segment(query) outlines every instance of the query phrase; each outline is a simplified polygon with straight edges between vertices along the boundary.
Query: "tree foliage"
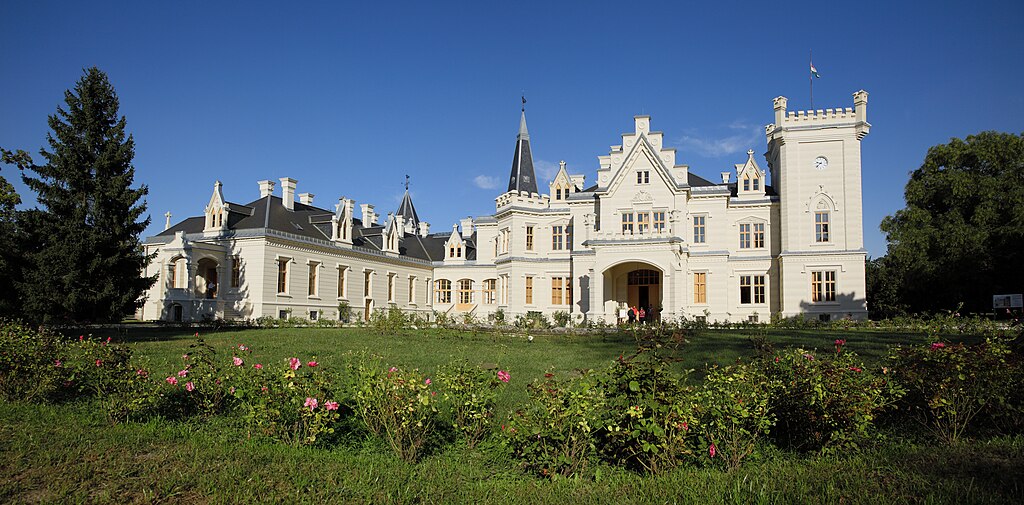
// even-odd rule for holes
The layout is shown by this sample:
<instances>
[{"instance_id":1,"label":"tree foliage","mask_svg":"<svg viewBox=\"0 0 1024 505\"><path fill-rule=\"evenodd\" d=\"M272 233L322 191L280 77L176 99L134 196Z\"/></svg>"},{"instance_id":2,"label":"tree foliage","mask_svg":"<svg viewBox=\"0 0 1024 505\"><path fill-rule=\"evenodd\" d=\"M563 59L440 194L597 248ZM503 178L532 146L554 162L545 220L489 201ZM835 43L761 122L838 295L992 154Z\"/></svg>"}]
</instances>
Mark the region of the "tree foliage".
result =
<instances>
[{"instance_id":1,"label":"tree foliage","mask_svg":"<svg viewBox=\"0 0 1024 505\"><path fill-rule=\"evenodd\" d=\"M878 300L913 312L947 310L963 304L970 311L990 311L992 294L1019 293L1024 285L1024 161L1024 135L990 132L983 132L930 148L921 167L912 172L905 189L906 207L885 218L880 226L889 243L887 255L873 274L887 277L885 281L867 281L876 288L875 293L886 293L894 279L898 288L897 300Z\"/></svg>"},{"instance_id":2,"label":"tree foliage","mask_svg":"<svg viewBox=\"0 0 1024 505\"><path fill-rule=\"evenodd\" d=\"M149 259L143 253L139 237L149 223L148 217L144 219L146 186L134 188L134 140L125 134L126 118L118 116L119 100L106 75L96 68L89 68L72 90L65 91L65 106L49 117L48 149L40 150L46 164L36 165L25 155L15 162L24 169L23 181L36 195L39 208L18 213L25 264L18 290L25 317L35 321L47 323L115 322L140 307L142 295L154 280L140 276Z\"/></svg>"},{"instance_id":3,"label":"tree foliage","mask_svg":"<svg viewBox=\"0 0 1024 505\"><path fill-rule=\"evenodd\" d=\"M5 293L5 296L0 296L0 316L16 316L18 311L17 298L14 296L16 279L20 278L21 264L20 248L14 246L20 242L18 235L16 206L21 203L21 198L13 186L4 177L0 175L0 245L0 293ZM21 167L30 162L28 155L22 151L13 152L0 148L0 161L4 164L14 164Z\"/></svg>"}]
</instances>

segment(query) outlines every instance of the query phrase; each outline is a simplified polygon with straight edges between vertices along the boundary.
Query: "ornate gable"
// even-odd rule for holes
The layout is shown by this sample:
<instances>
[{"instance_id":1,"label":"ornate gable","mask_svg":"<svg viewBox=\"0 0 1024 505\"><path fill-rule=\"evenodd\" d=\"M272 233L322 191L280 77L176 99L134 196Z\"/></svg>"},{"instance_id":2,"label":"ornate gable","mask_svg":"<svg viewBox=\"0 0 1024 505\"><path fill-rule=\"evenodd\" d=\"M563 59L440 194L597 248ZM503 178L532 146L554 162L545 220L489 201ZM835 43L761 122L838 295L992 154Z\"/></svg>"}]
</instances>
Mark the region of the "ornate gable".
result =
<instances>
[{"instance_id":1,"label":"ornate gable","mask_svg":"<svg viewBox=\"0 0 1024 505\"><path fill-rule=\"evenodd\" d=\"M351 245L352 240L354 201L341 196L335 206L336 210L331 219L332 225L332 241L343 243Z\"/></svg>"},{"instance_id":2,"label":"ornate gable","mask_svg":"<svg viewBox=\"0 0 1024 505\"><path fill-rule=\"evenodd\" d=\"M228 207L224 199L222 191L222 182L216 181L214 187L213 193L204 211L205 215L205 221L204 232L226 230L228 221Z\"/></svg>"},{"instance_id":3,"label":"ornate gable","mask_svg":"<svg viewBox=\"0 0 1024 505\"><path fill-rule=\"evenodd\" d=\"M742 164L736 164L735 168L737 176L737 191L736 193L738 198L763 198L765 195L765 186L766 180L765 173L757 164L753 157L754 152L752 149L747 151L748 157L747 161Z\"/></svg>"}]
</instances>

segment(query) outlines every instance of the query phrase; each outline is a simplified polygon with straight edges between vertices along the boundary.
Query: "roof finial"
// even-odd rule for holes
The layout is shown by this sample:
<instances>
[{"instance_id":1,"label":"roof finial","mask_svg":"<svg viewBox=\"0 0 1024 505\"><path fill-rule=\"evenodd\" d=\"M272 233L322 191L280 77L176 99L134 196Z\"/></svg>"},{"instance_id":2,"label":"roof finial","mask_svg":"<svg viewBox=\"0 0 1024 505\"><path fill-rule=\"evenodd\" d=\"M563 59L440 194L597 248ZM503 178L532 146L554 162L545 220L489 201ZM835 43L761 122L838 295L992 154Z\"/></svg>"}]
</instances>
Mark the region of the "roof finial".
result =
<instances>
[{"instance_id":1,"label":"roof finial","mask_svg":"<svg viewBox=\"0 0 1024 505\"><path fill-rule=\"evenodd\" d=\"M522 106L521 111L524 112L525 112L525 105L527 102L526 98L524 93L521 98L522 98Z\"/></svg>"},{"instance_id":2,"label":"roof finial","mask_svg":"<svg viewBox=\"0 0 1024 505\"><path fill-rule=\"evenodd\" d=\"M408 174L406 174L405 177L405 190L408 191L409 187L409 180L410 178Z\"/></svg>"}]
</instances>

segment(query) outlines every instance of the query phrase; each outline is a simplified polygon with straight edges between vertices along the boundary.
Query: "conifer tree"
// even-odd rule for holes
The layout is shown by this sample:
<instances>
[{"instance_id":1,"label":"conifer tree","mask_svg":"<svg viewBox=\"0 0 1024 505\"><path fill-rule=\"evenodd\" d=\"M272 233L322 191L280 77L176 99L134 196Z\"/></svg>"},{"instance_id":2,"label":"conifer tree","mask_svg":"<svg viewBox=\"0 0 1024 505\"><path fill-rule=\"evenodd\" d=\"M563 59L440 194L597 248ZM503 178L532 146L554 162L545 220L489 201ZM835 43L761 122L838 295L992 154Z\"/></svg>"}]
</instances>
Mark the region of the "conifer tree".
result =
<instances>
[{"instance_id":1,"label":"conifer tree","mask_svg":"<svg viewBox=\"0 0 1024 505\"><path fill-rule=\"evenodd\" d=\"M72 324L91 322L113 322L131 314L141 305L143 294L154 279L141 277L149 258L144 254L139 237L149 223L149 218L142 219L148 188L144 185L134 188L134 140L125 133L126 120L119 113L119 100L104 72L94 67L86 70L73 89L65 92L65 108L59 106L48 122L52 131L47 137L50 149L40 150L46 164L30 165L23 176L24 183L35 193L40 208L19 213L19 228L27 235L25 271L18 287L26 318L43 323Z\"/></svg>"}]
</instances>

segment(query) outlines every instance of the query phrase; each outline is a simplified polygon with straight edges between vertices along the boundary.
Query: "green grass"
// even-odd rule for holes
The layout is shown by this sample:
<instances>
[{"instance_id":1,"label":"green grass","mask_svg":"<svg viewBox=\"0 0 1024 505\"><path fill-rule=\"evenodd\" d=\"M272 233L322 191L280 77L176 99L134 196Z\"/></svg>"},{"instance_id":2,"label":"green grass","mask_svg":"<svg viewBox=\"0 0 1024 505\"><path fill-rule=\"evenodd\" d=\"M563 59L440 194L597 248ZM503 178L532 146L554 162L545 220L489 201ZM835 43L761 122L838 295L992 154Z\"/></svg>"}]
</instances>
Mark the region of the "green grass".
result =
<instances>
[{"instance_id":1,"label":"green grass","mask_svg":"<svg viewBox=\"0 0 1024 505\"><path fill-rule=\"evenodd\" d=\"M414 464L405 463L371 440L353 440L328 448L300 448L249 438L239 419L229 417L179 422L157 419L148 422L111 425L96 402L85 401L64 405L0 404L0 502L97 502L118 503L187 502L534 503L1008 503L1024 501L1024 436L946 447L920 443L881 444L857 453L833 457L804 456L772 450L735 471L686 467L658 476L644 476L603 465L585 478L548 481L524 474L500 447L486 446L471 452L451 445ZM428 330L383 337L364 329L309 329L205 331L202 336L229 360L232 348L244 343L255 351L248 362L317 357L325 367L336 366L344 352L365 351L381 354L388 363L429 371L453 360L498 364L512 372L512 385L503 389L503 410L525 398L524 384L552 369L561 374L577 368L599 368L636 348L629 335L586 336L538 335L531 344L521 335ZM866 331L762 331L710 331L693 338L681 348L679 367L698 369L754 356L750 335L765 335L776 347L798 346L830 352L837 337L875 366L890 344L924 342L924 336ZM118 336L156 371L176 370L194 338L194 331L132 327Z\"/></svg>"}]
</instances>

